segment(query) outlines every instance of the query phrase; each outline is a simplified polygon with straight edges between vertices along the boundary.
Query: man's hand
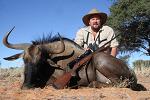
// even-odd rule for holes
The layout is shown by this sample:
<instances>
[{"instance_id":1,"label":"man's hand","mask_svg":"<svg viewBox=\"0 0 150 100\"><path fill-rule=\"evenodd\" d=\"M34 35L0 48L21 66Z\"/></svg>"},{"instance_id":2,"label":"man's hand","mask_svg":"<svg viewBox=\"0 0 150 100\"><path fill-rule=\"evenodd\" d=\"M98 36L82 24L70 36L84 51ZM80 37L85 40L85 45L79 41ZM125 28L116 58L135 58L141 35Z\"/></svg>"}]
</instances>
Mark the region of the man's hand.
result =
<instances>
[{"instance_id":1,"label":"man's hand","mask_svg":"<svg viewBox=\"0 0 150 100\"><path fill-rule=\"evenodd\" d=\"M84 48L85 51L91 50L93 53L93 50L89 48Z\"/></svg>"}]
</instances>

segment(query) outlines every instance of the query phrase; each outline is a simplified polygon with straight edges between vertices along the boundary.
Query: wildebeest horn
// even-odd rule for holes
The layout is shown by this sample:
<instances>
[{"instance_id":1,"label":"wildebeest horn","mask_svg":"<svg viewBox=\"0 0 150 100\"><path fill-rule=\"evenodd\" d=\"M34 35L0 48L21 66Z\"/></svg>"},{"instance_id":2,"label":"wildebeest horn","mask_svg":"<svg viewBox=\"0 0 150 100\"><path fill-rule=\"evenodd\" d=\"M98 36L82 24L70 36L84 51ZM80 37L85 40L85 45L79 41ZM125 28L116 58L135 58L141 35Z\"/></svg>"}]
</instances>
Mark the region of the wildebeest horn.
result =
<instances>
[{"instance_id":1,"label":"wildebeest horn","mask_svg":"<svg viewBox=\"0 0 150 100\"><path fill-rule=\"evenodd\" d=\"M65 48L65 46L64 42L59 34L60 33L58 33L60 41L59 42L61 43L58 43L58 41L51 43L45 45L47 49L48 52L52 54L58 54L64 52Z\"/></svg>"},{"instance_id":2,"label":"wildebeest horn","mask_svg":"<svg viewBox=\"0 0 150 100\"><path fill-rule=\"evenodd\" d=\"M47 63L48 62L50 66L54 67L56 69L63 70L60 65L58 65L50 59L47 59Z\"/></svg>"},{"instance_id":3,"label":"wildebeest horn","mask_svg":"<svg viewBox=\"0 0 150 100\"><path fill-rule=\"evenodd\" d=\"M15 26L7 33L6 34L3 39L3 43L6 47L14 49L23 50L24 50L30 46L32 44L26 43L16 44L12 44L8 42L8 37L15 27Z\"/></svg>"}]
</instances>

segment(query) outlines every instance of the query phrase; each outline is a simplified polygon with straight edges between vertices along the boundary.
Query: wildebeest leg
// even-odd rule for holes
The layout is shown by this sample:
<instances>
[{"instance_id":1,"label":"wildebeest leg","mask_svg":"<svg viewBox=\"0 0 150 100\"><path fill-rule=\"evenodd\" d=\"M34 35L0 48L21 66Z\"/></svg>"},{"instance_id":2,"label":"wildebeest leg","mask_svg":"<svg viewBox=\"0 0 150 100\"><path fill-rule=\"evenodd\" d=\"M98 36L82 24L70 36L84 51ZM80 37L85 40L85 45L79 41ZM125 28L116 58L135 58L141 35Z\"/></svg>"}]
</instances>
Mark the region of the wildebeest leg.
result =
<instances>
[{"instance_id":1,"label":"wildebeest leg","mask_svg":"<svg viewBox=\"0 0 150 100\"><path fill-rule=\"evenodd\" d=\"M91 65L89 60L89 62L88 62L85 64L81 66L76 70L76 74L73 76L72 77L68 85L70 88L78 88L78 84L79 85L87 86L90 82L88 73L90 72L88 71L92 72L90 71L94 71L94 69L90 68L87 67L93 67L88 65ZM72 64L72 62L68 64L72 65L74 63L74 60ZM90 74L90 76L94 76L92 75ZM89 70L90 69L91 69L93 70ZM70 66L69 67L70 69Z\"/></svg>"},{"instance_id":2,"label":"wildebeest leg","mask_svg":"<svg viewBox=\"0 0 150 100\"><path fill-rule=\"evenodd\" d=\"M110 85L111 81L101 73L100 72L100 71L96 69L96 80L90 83L89 86L89 87L98 88L105 87L109 85Z\"/></svg>"},{"instance_id":3,"label":"wildebeest leg","mask_svg":"<svg viewBox=\"0 0 150 100\"><path fill-rule=\"evenodd\" d=\"M98 70L96 70L96 81L103 83L107 83L108 84L112 82L107 78Z\"/></svg>"},{"instance_id":4,"label":"wildebeest leg","mask_svg":"<svg viewBox=\"0 0 150 100\"><path fill-rule=\"evenodd\" d=\"M122 61L112 56L102 52L99 53L95 55L94 54L93 60L92 60L95 65L96 69L100 71L99 72L107 78L113 83L116 83L119 79L120 81L120 77L124 78L122 79L129 78L130 74L130 72L128 66Z\"/></svg>"},{"instance_id":5,"label":"wildebeest leg","mask_svg":"<svg viewBox=\"0 0 150 100\"><path fill-rule=\"evenodd\" d=\"M78 85L84 86L88 86L89 84L89 82L95 81L95 69L93 68L91 62L87 68L86 67L82 67L78 73L80 78L82 78L78 81ZM86 72L86 70L87 70L87 71ZM87 74L86 75L86 73L87 73ZM88 75L88 76L87 77L87 75ZM87 78L88 78L88 79L87 80Z\"/></svg>"}]
</instances>

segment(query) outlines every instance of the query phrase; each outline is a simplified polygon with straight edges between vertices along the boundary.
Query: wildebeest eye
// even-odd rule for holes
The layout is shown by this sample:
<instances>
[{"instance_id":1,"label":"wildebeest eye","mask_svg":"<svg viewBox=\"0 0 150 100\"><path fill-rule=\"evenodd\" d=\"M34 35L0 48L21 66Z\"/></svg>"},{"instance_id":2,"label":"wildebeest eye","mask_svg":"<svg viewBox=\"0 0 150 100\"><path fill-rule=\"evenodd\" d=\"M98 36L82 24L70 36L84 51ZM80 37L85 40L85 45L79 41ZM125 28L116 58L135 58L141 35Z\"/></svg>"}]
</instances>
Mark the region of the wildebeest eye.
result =
<instances>
[{"instance_id":1,"label":"wildebeest eye","mask_svg":"<svg viewBox=\"0 0 150 100\"><path fill-rule=\"evenodd\" d=\"M41 52L41 48L39 47L38 46L36 50L35 48L35 55L37 55Z\"/></svg>"}]
</instances>

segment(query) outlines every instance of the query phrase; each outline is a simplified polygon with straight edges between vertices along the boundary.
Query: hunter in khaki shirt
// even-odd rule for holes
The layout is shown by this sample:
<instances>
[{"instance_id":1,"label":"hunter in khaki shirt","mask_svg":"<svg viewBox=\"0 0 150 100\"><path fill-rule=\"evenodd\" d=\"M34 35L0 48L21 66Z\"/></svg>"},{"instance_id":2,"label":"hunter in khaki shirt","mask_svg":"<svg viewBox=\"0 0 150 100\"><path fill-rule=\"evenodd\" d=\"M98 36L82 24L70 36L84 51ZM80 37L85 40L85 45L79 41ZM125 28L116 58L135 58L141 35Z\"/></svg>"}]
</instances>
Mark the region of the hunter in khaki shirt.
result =
<instances>
[{"instance_id":1,"label":"hunter in khaki shirt","mask_svg":"<svg viewBox=\"0 0 150 100\"><path fill-rule=\"evenodd\" d=\"M108 26L103 26L97 33L95 39L94 36L92 34L91 26L90 28L89 26L87 27L81 28L76 34L75 42L81 46L85 48L87 48L91 42L93 44L95 41L98 46L99 47L100 47L105 44L105 43L109 41L113 38L115 37L115 36L114 32L112 28ZM111 40L113 41L109 44L111 48L113 47L117 47L119 45L117 40L115 39L113 40Z\"/></svg>"},{"instance_id":2,"label":"hunter in khaki shirt","mask_svg":"<svg viewBox=\"0 0 150 100\"><path fill-rule=\"evenodd\" d=\"M110 41L111 39L115 37L115 34L112 28L108 26L104 26L104 25L106 22L107 18L107 14L102 12L100 12L96 9L92 9L89 13L82 17L84 18L82 18L84 25L85 23L85 27L84 27L80 29L79 30L76 34L75 41L76 43L85 48L85 50L88 50L91 45L94 47L94 51L95 50L99 47L103 46L106 42ZM110 48L107 52L111 54L112 56L116 57L117 53L117 48L119 44L117 40L115 39L111 41L108 45Z\"/></svg>"}]
</instances>

